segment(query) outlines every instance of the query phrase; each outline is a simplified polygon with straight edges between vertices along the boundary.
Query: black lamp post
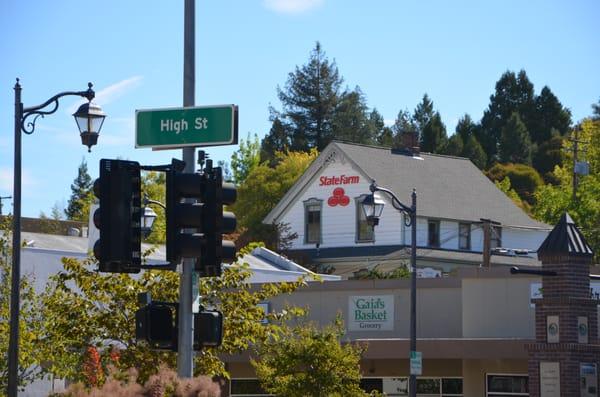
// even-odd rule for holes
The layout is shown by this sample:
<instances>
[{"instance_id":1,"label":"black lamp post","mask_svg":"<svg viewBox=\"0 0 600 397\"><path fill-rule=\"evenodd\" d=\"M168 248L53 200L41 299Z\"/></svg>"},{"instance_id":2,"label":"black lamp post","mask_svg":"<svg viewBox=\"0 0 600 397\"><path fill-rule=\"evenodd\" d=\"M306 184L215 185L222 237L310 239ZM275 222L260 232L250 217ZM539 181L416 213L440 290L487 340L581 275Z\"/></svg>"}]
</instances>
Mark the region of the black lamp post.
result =
<instances>
[{"instance_id":1,"label":"black lamp post","mask_svg":"<svg viewBox=\"0 0 600 397\"><path fill-rule=\"evenodd\" d=\"M154 210L148 205L150 204L157 205L166 210L165 205L161 202L150 199L147 197L145 195L143 201L144 207L142 211L141 222L141 231L144 238L147 238L151 233L154 222L158 216Z\"/></svg>"},{"instance_id":2,"label":"black lamp post","mask_svg":"<svg viewBox=\"0 0 600 397\"><path fill-rule=\"evenodd\" d=\"M371 194L365 197L362 202L362 207L368 223L374 226L378 225L381 214L385 203L373 193L380 191L385 193L391 197L393 207L400 212L408 215L409 219L405 221L405 225L411 227L411 268L410 333L410 352L409 357L413 357L413 352L416 353L416 278L417 280L416 265L416 190L412 191L412 205L409 207L400 202L393 192L390 190L379 186L373 181L370 186ZM409 377L409 397L416 397L416 375L411 373Z\"/></svg>"},{"instance_id":3,"label":"black lamp post","mask_svg":"<svg viewBox=\"0 0 600 397\"><path fill-rule=\"evenodd\" d=\"M13 195L12 258L11 292L10 305L10 332L8 358L8 380L7 393L9 397L16 397L18 385L19 316L20 298L19 294L20 268L21 220L21 132L32 134L35 129L36 120L40 117L55 113L58 108L60 98L66 96L78 96L86 98L88 102L80 107L74 115L78 126L83 144L88 147L88 152L96 142L105 117L100 107L90 102L96 95L92 88L92 83L88 83L88 89L84 91L70 91L59 93L40 105L31 107L24 107L21 98L21 86L18 78L15 85L14 136L14 176ZM32 116L32 121L26 121Z\"/></svg>"}]
</instances>

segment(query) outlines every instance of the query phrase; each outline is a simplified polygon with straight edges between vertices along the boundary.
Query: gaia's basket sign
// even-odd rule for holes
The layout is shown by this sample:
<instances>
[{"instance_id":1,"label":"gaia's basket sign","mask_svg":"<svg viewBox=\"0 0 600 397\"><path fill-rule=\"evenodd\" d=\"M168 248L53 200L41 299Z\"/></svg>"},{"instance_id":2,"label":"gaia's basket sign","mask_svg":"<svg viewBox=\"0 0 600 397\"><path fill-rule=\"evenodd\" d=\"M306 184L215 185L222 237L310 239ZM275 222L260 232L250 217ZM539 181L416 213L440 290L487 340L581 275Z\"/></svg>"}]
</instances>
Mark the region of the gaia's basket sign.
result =
<instances>
[{"instance_id":1,"label":"gaia's basket sign","mask_svg":"<svg viewBox=\"0 0 600 397\"><path fill-rule=\"evenodd\" d=\"M376 295L372 296L349 296L348 329L351 331L388 331L393 330L394 320L394 295Z\"/></svg>"}]
</instances>

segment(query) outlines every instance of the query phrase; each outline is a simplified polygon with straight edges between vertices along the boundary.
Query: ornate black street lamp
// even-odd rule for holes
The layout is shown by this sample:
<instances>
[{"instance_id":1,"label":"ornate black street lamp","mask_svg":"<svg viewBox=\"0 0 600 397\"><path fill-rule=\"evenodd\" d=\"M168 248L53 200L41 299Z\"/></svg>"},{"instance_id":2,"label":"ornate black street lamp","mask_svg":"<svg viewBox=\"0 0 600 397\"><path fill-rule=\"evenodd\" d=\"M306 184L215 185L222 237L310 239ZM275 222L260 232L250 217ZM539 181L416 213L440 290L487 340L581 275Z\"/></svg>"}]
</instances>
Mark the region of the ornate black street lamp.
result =
<instances>
[{"instance_id":1,"label":"ornate black street lamp","mask_svg":"<svg viewBox=\"0 0 600 397\"><path fill-rule=\"evenodd\" d=\"M35 129L35 124L38 118L55 113L58 108L60 98L66 96L78 96L86 98L88 102L80 107L74 114L80 133L82 144L88 147L88 152L97 143L98 135L102 126L105 116L100 107L90 102L96 96L92 88L92 83L88 83L88 89L84 91L69 91L60 93L52 97L41 105L25 108L21 100L21 86L18 78L15 87L14 136L14 175L13 196L12 259L11 291L10 306L10 333L8 357L8 380L7 393L9 397L17 397L18 379L19 333L19 313L20 301L19 297L21 233L21 146L21 132L32 134Z\"/></svg>"},{"instance_id":2,"label":"ornate black street lamp","mask_svg":"<svg viewBox=\"0 0 600 397\"><path fill-rule=\"evenodd\" d=\"M373 181L370 186L371 194L366 196L362 202L362 207L368 223L373 226L379 225L379 219L383 210L384 202L379 197L375 195L375 192L383 192L390 196L393 207L400 212L410 216L404 219L405 225L411 227L411 274L410 327L410 352L409 357L416 353L416 281L417 277L416 266L416 191L412 191L412 203L410 207L403 204L391 190L379 186ZM416 397L416 375L411 373L409 377L409 397Z\"/></svg>"}]
</instances>

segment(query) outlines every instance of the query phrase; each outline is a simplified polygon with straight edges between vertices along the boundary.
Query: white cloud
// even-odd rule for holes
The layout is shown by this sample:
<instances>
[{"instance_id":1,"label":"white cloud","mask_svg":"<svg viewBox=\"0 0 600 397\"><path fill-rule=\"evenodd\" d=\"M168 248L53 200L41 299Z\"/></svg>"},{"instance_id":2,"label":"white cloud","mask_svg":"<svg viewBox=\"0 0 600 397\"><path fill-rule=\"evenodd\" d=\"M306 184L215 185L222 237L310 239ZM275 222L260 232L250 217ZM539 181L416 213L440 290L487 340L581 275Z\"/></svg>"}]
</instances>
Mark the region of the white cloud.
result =
<instances>
[{"instance_id":1,"label":"white cloud","mask_svg":"<svg viewBox=\"0 0 600 397\"><path fill-rule=\"evenodd\" d=\"M106 105L138 86L143 78L142 76L134 76L113 84L99 91L96 91L94 102L101 106ZM85 100L80 100L68 109L68 113L74 113Z\"/></svg>"},{"instance_id":2,"label":"white cloud","mask_svg":"<svg viewBox=\"0 0 600 397\"><path fill-rule=\"evenodd\" d=\"M318 7L323 4L324 0L263 0L263 5L267 8L271 10L279 13L290 14L297 14L305 12Z\"/></svg>"}]
</instances>

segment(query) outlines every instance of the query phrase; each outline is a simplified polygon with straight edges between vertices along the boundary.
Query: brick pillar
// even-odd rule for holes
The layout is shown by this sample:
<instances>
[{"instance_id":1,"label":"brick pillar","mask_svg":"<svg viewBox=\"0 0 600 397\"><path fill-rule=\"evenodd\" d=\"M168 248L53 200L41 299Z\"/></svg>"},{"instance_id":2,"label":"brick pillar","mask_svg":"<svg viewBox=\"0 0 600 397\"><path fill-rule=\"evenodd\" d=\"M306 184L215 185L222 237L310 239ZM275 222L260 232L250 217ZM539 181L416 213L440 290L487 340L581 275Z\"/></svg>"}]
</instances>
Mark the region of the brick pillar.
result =
<instances>
[{"instance_id":1,"label":"brick pillar","mask_svg":"<svg viewBox=\"0 0 600 397\"><path fill-rule=\"evenodd\" d=\"M531 397L544 397L540 392L545 388L540 384L542 375L547 378L546 385L552 384L554 379L551 369L558 363L559 370L556 377L560 382L560 397L581 397L580 367L582 363L595 364L598 370L600 366L600 342L598 338L598 328L597 307L600 301L591 295L589 274L593 256L592 251L568 214L566 213L538 249L538 257L542 263L542 270L553 272L557 275L544 275L542 279L542 298L532 300L535 305L536 343L526 345L529 355L529 391ZM545 373L541 375L541 361L546 369Z\"/></svg>"}]
</instances>

